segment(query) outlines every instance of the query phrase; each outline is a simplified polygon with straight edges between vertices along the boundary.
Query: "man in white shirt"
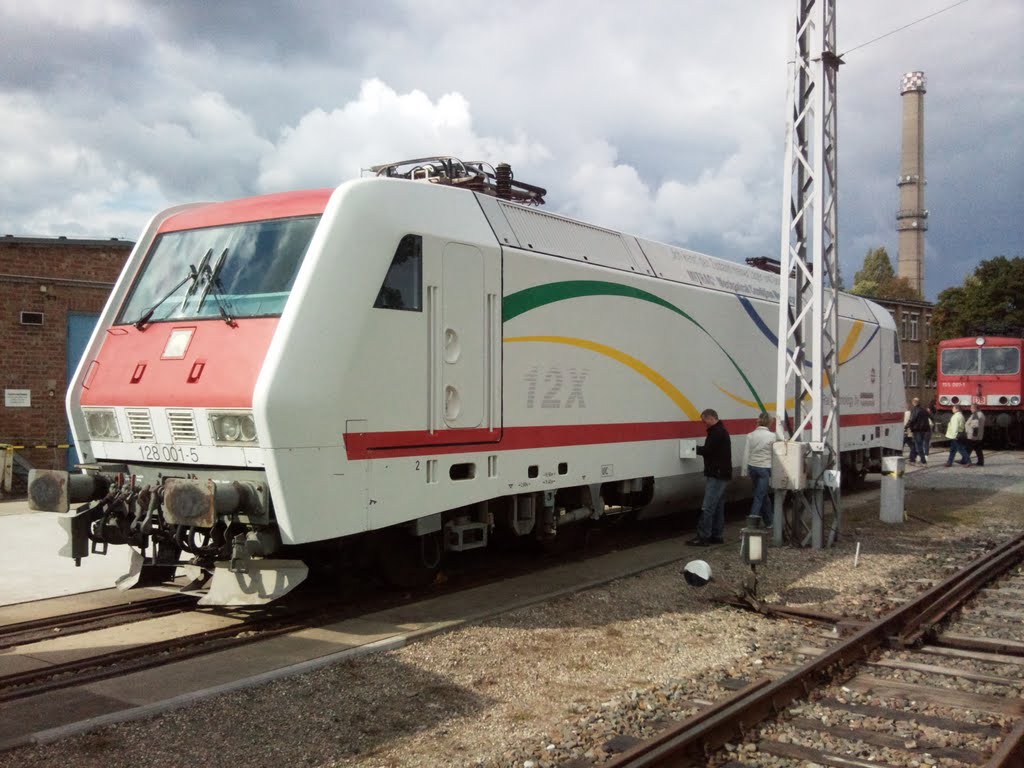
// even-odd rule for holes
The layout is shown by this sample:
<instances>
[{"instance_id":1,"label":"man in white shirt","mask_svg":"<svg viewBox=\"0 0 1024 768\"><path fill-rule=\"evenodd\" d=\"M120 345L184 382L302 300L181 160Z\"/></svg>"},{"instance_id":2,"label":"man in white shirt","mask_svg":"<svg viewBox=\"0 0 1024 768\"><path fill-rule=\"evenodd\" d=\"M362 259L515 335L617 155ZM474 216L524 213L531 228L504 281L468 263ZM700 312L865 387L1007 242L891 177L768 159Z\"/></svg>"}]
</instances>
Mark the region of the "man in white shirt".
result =
<instances>
[{"instance_id":1,"label":"man in white shirt","mask_svg":"<svg viewBox=\"0 0 1024 768\"><path fill-rule=\"evenodd\" d=\"M747 435L743 463L754 487L754 495L750 516L759 516L767 528L773 525L773 504L769 496L769 489L772 461L772 444L776 441L775 433L769 429L772 418L768 413L762 412L758 418L758 425L755 430Z\"/></svg>"}]
</instances>

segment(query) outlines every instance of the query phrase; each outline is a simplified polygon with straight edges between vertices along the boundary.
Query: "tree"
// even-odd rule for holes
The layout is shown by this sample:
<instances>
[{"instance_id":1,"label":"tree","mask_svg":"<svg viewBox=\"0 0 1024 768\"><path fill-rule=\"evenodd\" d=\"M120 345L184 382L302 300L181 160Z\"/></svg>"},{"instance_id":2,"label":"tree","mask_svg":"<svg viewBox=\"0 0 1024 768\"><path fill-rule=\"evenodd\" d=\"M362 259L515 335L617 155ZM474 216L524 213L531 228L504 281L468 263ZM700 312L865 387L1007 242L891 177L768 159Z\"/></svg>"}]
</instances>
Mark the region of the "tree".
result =
<instances>
[{"instance_id":1,"label":"tree","mask_svg":"<svg viewBox=\"0 0 1024 768\"><path fill-rule=\"evenodd\" d=\"M889 255L883 246L867 252L862 269L855 273L854 283L850 293L867 297L896 300L903 299L920 300L920 295L910 284L906 278L897 277L893 269Z\"/></svg>"},{"instance_id":2,"label":"tree","mask_svg":"<svg viewBox=\"0 0 1024 768\"><path fill-rule=\"evenodd\" d=\"M940 293L932 315L932 347L942 340L976 335L1019 336L1024 332L1024 257L1007 258L1000 256L990 260L982 261L973 274L968 276L961 287L947 288ZM934 378L935 355L931 354L925 369L926 376Z\"/></svg>"},{"instance_id":3,"label":"tree","mask_svg":"<svg viewBox=\"0 0 1024 768\"><path fill-rule=\"evenodd\" d=\"M940 293L933 314L934 337L938 340L981 334L994 335L1019 335L1024 325L1024 257L1007 258L1000 256L990 260L982 261L973 274L967 277L961 287L948 288Z\"/></svg>"}]
</instances>

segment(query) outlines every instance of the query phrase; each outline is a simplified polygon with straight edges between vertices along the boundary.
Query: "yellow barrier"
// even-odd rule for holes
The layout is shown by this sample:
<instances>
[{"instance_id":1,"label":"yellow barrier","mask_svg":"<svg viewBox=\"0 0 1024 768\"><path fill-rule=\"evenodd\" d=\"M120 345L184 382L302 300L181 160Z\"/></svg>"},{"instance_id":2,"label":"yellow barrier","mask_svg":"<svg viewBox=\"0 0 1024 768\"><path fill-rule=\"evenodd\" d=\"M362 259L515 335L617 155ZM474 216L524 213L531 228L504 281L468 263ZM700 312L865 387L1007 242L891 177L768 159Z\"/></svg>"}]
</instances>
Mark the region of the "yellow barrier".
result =
<instances>
[{"instance_id":1,"label":"yellow barrier","mask_svg":"<svg viewBox=\"0 0 1024 768\"><path fill-rule=\"evenodd\" d=\"M22 445L0 443L0 492L10 493L13 486L13 476L14 454L15 450L34 449L68 449L72 445L66 443Z\"/></svg>"}]
</instances>

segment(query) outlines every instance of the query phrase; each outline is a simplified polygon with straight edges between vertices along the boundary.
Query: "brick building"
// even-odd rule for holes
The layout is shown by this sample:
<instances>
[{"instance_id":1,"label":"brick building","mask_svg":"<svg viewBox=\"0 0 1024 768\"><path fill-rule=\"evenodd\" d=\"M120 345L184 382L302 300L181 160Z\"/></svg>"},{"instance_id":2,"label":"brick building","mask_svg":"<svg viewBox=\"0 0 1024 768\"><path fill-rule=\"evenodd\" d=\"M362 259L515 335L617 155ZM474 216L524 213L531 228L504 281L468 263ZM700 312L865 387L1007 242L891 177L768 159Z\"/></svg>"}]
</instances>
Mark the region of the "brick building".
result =
<instances>
[{"instance_id":1,"label":"brick building","mask_svg":"<svg viewBox=\"0 0 1024 768\"><path fill-rule=\"evenodd\" d=\"M0 382L4 395L0 405L0 443L27 446L16 453L21 470L29 465L48 468L65 467L71 459L68 449L31 447L66 444L71 440L63 402L69 379L113 286L134 244L119 239L103 240L16 237L9 235L0 238Z\"/></svg>"},{"instance_id":2,"label":"brick building","mask_svg":"<svg viewBox=\"0 0 1024 768\"><path fill-rule=\"evenodd\" d=\"M936 397L936 382L925 378L925 364L931 351L929 347L932 337L932 319L933 305L929 302L901 299L897 300L873 298L869 299L882 306L891 313L895 321L901 347L904 383L908 405L913 397L919 397L923 406L929 403Z\"/></svg>"}]
</instances>

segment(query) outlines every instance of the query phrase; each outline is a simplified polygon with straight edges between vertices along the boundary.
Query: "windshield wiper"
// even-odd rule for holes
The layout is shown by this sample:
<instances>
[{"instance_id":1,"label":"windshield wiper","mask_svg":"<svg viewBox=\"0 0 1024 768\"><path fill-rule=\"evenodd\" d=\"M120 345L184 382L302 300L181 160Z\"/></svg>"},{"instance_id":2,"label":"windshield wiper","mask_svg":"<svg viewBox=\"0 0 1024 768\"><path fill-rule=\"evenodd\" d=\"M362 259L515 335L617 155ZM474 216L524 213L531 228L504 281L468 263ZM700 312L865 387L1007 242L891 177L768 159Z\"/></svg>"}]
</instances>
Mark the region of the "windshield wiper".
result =
<instances>
[{"instance_id":1,"label":"windshield wiper","mask_svg":"<svg viewBox=\"0 0 1024 768\"><path fill-rule=\"evenodd\" d=\"M199 281L208 270L209 261L214 250L210 247L204 255L200 262L199 266L195 270L198 279L194 280L187 290L182 300L180 311L184 311L189 299L198 289Z\"/></svg>"},{"instance_id":2,"label":"windshield wiper","mask_svg":"<svg viewBox=\"0 0 1024 768\"><path fill-rule=\"evenodd\" d=\"M192 285L189 291L193 291L200 275L194 264L190 264L188 274L155 304L143 313L143 315L132 324L141 331L145 330L145 326L159 307L170 298L187 282L192 281ZM208 259L212 252L211 248L204 259Z\"/></svg>"},{"instance_id":3,"label":"windshield wiper","mask_svg":"<svg viewBox=\"0 0 1024 768\"><path fill-rule=\"evenodd\" d=\"M205 271L206 283L197 307L197 311L201 308L206 298L212 291L221 317L231 328L236 326L233 316L227 312L226 304L221 295L225 290L220 280L220 272L229 250L225 248L219 257L215 266L211 270L207 257L200 269L201 276Z\"/></svg>"}]
</instances>

